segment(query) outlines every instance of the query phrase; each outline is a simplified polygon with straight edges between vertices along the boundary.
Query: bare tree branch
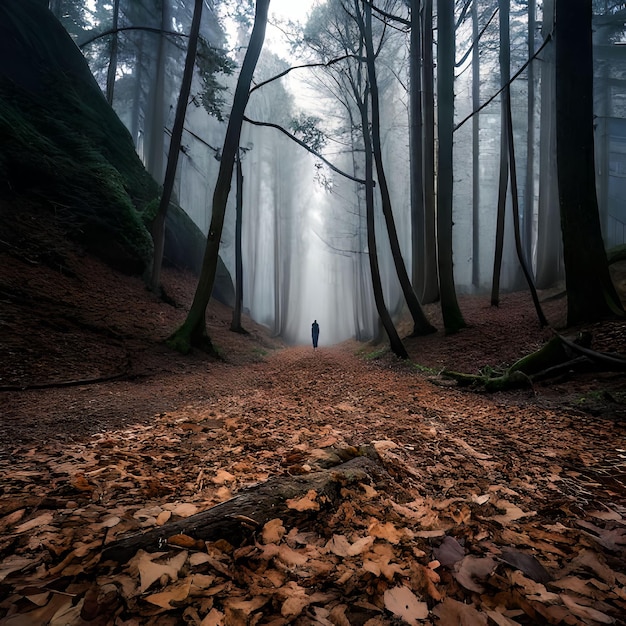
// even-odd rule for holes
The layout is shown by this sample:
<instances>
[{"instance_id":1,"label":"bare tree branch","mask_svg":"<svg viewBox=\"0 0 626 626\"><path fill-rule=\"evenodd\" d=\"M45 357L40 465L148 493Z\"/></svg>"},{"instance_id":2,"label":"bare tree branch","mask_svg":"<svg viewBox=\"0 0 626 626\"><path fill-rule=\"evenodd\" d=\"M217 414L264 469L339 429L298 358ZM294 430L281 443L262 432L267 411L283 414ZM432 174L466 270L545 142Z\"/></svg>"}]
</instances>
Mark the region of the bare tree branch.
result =
<instances>
[{"instance_id":1,"label":"bare tree branch","mask_svg":"<svg viewBox=\"0 0 626 626\"><path fill-rule=\"evenodd\" d=\"M244 116L244 120L252 125L273 128L284 134L292 140L325 163L331 170L344 177L355 182L365 185L366 181L353 176L339 169L324 157L301 140L279 125L273 123L256 121Z\"/></svg>"}]
</instances>

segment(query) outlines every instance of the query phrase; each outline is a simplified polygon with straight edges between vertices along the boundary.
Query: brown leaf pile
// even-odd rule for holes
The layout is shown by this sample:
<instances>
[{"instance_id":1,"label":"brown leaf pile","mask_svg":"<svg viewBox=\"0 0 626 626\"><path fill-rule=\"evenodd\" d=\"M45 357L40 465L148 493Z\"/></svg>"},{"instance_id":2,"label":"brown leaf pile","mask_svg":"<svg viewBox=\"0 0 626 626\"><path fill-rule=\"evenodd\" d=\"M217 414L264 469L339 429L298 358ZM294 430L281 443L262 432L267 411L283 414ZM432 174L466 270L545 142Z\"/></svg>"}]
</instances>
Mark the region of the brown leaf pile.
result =
<instances>
[{"instance_id":1,"label":"brown leaf pile","mask_svg":"<svg viewBox=\"0 0 626 626\"><path fill-rule=\"evenodd\" d=\"M0 579L2 624L134 625L139 624L392 624L620 624L626 614L626 542L623 425L575 422L571 415L534 407L501 407L490 398L436 388L404 367L365 362L345 348L330 350L289 349L246 371L253 378L263 372L265 382L216 399L208 406L189 406L154 417L151 423L101 433L79 443L49 441L27 447L17 446L0 460L3 495L0 499ZM249 542L235 547L224 541L203 542L185 534L174 537L155 554L139 550L126 564L101 560L102 549L123 535L187 518L273 476L306 475L353 456L363 443L375 448L383 473L342 489L340 502L329 510L312 490L286 503L303 517L300 527L289 527L279 517L250 533Z\"/></svg>"}]
</instances>

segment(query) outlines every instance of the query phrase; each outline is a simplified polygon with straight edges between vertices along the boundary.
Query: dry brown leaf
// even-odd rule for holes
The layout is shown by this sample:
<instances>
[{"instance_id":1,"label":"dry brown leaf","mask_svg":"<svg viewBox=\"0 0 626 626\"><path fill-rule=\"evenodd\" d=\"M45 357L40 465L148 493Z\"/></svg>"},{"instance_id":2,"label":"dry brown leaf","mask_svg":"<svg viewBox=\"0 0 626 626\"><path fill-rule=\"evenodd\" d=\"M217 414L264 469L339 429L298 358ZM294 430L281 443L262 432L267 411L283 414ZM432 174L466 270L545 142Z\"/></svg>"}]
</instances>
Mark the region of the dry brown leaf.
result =
<instances>
[{"instance_id":1,"label":"dry brown leaf","mask_svg":"<svg viewBox=\"0 0 626 626\"><path fill-rule=\"evenodd\" d=\"M621 552L626 544L626 528L617 528L610 530L600 528L595 525L583 520L578 520L577 525L586 529L591 532L583 531L585 535L591 538L600 545L614 552Z\"/></svg>"},{"instance_id":2,"label":"dry brown leaf","mask_svg":"<svg viewBox=\"0 0 626 626\"><path fill-rule=\"evenodd\" d=\"M399 544L404 535L403 531L399 530L390 522L382 523L375 519L368 527L368 531L371 536L374 537L386 540L393 544Z\"/></svg>"},{"instance_id":3,"label":"dry brown leaf","mask_svg":"<svg viewBox=\"0 0 626 626\"><path fill-rule=\"evenodd\" d=\"M264 544L277 543L282 539L286 531L281 519L274 519L267 522L264 526L261 533L261 539Z\"/></svg>"},{"instance_id":4,"label":"dry brown leaf","mask_svg":"<svg viewBox=\"0 0 626 626\"><path fill-rule=\"evenodd\" d=\"M369 549L374 542L374 537L367 537L361 538L351 544L345 536L341 535L333 535L326 545L326 548L336 555L342 557L351 557L361 554Z\"/></svg>"},{"instance_id":5,"label":"dry brown leaf","mask_svg":"<svg viewBox=\"0 0 626 626\"><path fill-rule=\"evenodd\" d=\"M164 525L171 518L172 512L170 511L165 510L158 514L156 518L156 523L159 527L160 526Z\"/></svg>"},{"instance_id":6,"label":"dry brown leaf","mask_svg":"<svg viewBox=\"0 0 626 626\"><path fill-rule=\"evenodd\" d=\"M568 576L551 583L553 586L559 589L571 591L582 596L586 596L592 598L599 598L599 593L597 587L591 586L588 581L587 581L575 576Z\"/></svg>"},{"instance_id":7,"label":"dry brown leaf","mask_svg":"<svg viewBox=\"0 0 626 626\"><path fill-rule=\"evenodd\" d=\"M580 604L573 598L565 594L561 594L560 597L566 607L575 615L583 619L587 619L604 624L611 624L615 623L615 619L591 607Z\"/></svg>"},{"instance_id":8,"label":"dry brown leaf","mask_svg":"<svg viewBox=\"0 0 626 626\"><path fill-rule=\"evenodd\" d=\"M182 503L175 506L172 510L172 514L184 518L190 517L198 512L198 508L196 505L189 503Z\"/></svg>"},{"instance_id":9,"label":"dry brown leaf","mask_svg":"<svg viewBox=\"0 0 626 626\"><path fill-rule=\"evenodd\" d=\"M200 626L225 626L225 615L221 612L215 608L212 608L208 614L204 618L200 624Z\"/></svg>"},{"instance_id":10,"label":"dry brown leaf","mask_svg":"<svg viewBox=\"0 0 626 626\"><path fill-rule=\"evenodd\" d=\"M546 583L550 581L551 577L541 563L533 556L513 549L506 548L503 549L500 557L504 562L521 571L527 576L533 580L540 583Z\"/></svg>"},{"instance_id":11,"label":"dry brown leaf","mask_svg":"<svg viewBox=\"0 0 626 626\"><path fill-rule=\"evenodd\" d=\"M140 582L139 593L142 593L163 576L167 576L172 581L178 580L178 574L186 562L188 553L184 551L163 563L155 563L154 561L166 553L150 553L140 550L134 558L129 561L131 572L136 571L140 574Z\"/></svg>"},{"instance_id":12,"label":"dry brown leaf","mask_svg":"<svg viewBox=\"0 0 626 626\"><path fill-rule=\"evenodd\" d=\"M54 516L52 512L46 512L34 518L23 523L14 529L14 533L20 534L29 531L33 529L50 524L53 520Z\"/></svg>"},{"instance_id":13,"label":"dry brown leaf","mask_svg":"<svg viewBox=\"0 0 626 626\"><path fill-rule=\"evenodd\" d=\"M303 565L307 562L308 558L306 554L297 551L293 549L286 545L281 545L278 547L277 558L289 566L298 566Z\"/></svg>"},{"instance_id":14,"label":"dry brown leaf","mask_svg":"<svg viewBox=\"0 0 626 626\"><path fill-rule=\"evenodd\" d=\"M0 529L4 529L17 523L24 515L27 510L23 508L15 511L7 515L0 519Z\"/></svg>"},{"instance_id":15,"label":"dry brown leaf","mask_svg":"<svg viewBox=\"0 0 626 626\"><path fill-rule=\"evenodd\" d=\"M532 600L546 604L553 604L558 603L560 597L556 594L548 591L544 585L533 580L525 576L521 571L518 570L511 573L511 582L516 585L522 588L528 600Z\"/></svg>"},{"instance_id":16,"label":"dry brown leaf","mask_svg":"<svg viewBox=\"0 0 626 626\"><path fill-rule=\"evenodd\" d=\"M384 604L386 609L409 624L417 624L419 620L424 620L428 618L428 607L426 602L421 602L413 593L410 589L404 586L399 586L392 589L386 590L384 594Z\"/></svg>"},{"instance_id":17,"label":"dry brown leaf","mask_svg":"<svg viewBox=\"0 0 626 626\"><path fill-rule=\"evenodd\" d=\"M514 621L501 613L493 610L486 610L486 613L490 620L497 626L519 626L519 622Z\"/></svg>"},{"instance_id":18,"label":"dry brown leaf","mask_svg":"<svg viewBox=\"0 0 626 626\"><path fill-rule=\"evenodd\" d=\"M285 598L281 608L281 615L286 618L291 619L300 615L304 609L310 604L311 600L307 594L305 589L301 587L293 581L288 583L279 590L278 597Z\"/></svg>"},{"instance_id":19,"label":"dry brown leaf","mask_svg":"<svg viewBox=\"0 0 626 626\"><path fill-rule=\"evenodd\" d=\"M501 515L497 515L487 518L498 522L503 525L516 521L523 518L536 515L536 511L532 511L526 512L524 511L516 505L504 499L500 499L494 504L498 509L502 509L506 511L506 513Z\"/></svg>"},{"instance_id":20,"label":"dry brown leaf","mask_svg":"<svg viewBox=\"0 0 626 626\"><path fill-rule=\"evenodd\" d=\"M83 492L94 492L95 486L90 483L83 473L77 473L71 477L70 483L72 487L78 491Z\"/></svg>"},{"instance_id":21,"label":"dry brown leaf","mask_svg":"<svg viewBox=\"0 0 626 626\"><path fill-rule=\"evenodd\" d=\"M318 493L314 490L309 490L305 497L299 498L295 498L286 500L287 507L294 510L302 512L304 511L319 510L321 505L316 500Z\"/></svg>"},{"instance_id":22,"label":"dry brown leaf","mask_svg":"<svg viewBox=\"0 0 626 626\"><path fill-rule=\"evenodd\" d=\"M468 590L480 593L484 592L484 587L481 582L489 576L496 568L496 561L491 557L478 557L471 555L467 555L460 561L455 564L453 575L460 584Z\"/></svg>"},{"instance_id":23,"label":"dry brown leaf","mask_svg":"<svg viewBox=\"0 0 626 626\"><path fill-rule=\"evenodd\" d=\"M379 496L378 491L366 483L359 483L359 487L364 491L363 497L367 499L373 499Z\"/></svg>"},{"instance_id":24,"label":"dry brown leaf","mask_svg":"<svg viewBox=\"0 0 626 626\"><path fill-rule=\"evenodd\" d=\"M235 624L237 620L243 619L243 624L248 624L250 615L264 606L270 599L263 596L256 596L250 599L238 598L228 598L224 600L224 606L226 613L226 624Z\"/></svg>"},{"instance_id":25,"label":"dry brown leaf","mask_svg":"<svg viewBox=\"0 0 626 626\"><path fill-rule=\"evenodd\" d=\"M189 594L193 595L199 590L205 590L210 588L214 583L216 579L215 575L197 574L193 574L191 582L192 588Z\"/></svg>"},{"instance_id":26,"label":"dry brown leaf","mask_svg":"<svg viewBox=\"0 0 626 626\"><path fill-rule=\"evenodd\" d=\"M434 570L439 564L436 560L427 567L417 562L411 562L411 583L413 589L427 595L436 601L442 600L442 595L436 585L441 580L439 575Z\"/></svg>"},{"instance_id":27,"label":"dry brown leaf","mask_svg":"<svg viewBox=\"0 0 626 626\"><path fill-rule=\"evenodd\" d=\"M186 599L189 595L192 582L192 577L187 577L186 579L177 583L170 585L160 592L145 597L146 601L167 610L173 609L172 602L180 602Z\"/></svg>"},{"instance_id":28,"label":"dry brown leaf","mask_svg":"<svg viewBox=\"0 0 626 626\"><path fill-rule=\"evenodd\" d=\"M464 604L449 597L434 607L433 612L440 620L441 625L476 626L487 626L488 622L487 614L480 613L472 606Z\"/></svg>"},{"instance_id":29,"label":"dry brown leaf","mask_svg":"<svg viewBox=\"0 0 626 626\"><path fill-rule=\"evenodd\" d=\"M216 473L216 475L211 479L214 484L219 485L224 485L225 483L234 482L236 481L236 477L228 471L220 469Z\"/></svg>"},{"instance_id":30,"label":"dry brown leaf","mask_svg":"<svg viewBox=\"0 0 626 626\"><path fill-rule=\"evenodd\" d=\"M14 555L10 555L0 563L0 583L11 573L21 571L34 565L39 562L39 559L30 558Z\"/></svg>"},{"instance_id":31,"label":"dry brown leaf","mask_svg":"<svg viewBox=\"0 0 626 626\"><path fill-rule=\"evenodd\" d=\"M439 561L442 566L448 566L452 565L463 558L465 554L465 550L454 537L447 535L438 548L437 546L433 550L434 557Z\"/></svg>"}]
</instances>

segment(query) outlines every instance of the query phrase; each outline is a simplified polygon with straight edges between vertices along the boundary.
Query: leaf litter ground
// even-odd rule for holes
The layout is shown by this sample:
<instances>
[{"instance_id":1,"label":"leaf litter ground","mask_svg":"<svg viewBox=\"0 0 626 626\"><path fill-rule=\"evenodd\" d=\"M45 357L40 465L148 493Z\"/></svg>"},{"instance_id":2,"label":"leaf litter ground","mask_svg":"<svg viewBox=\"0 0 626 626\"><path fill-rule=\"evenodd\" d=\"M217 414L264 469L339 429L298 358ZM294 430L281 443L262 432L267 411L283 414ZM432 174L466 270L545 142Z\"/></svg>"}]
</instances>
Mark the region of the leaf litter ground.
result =
<instances>
[{"instance_id":1,"label":"leaf litter ground","mask_svg":"<svg viewBox=\"0 0 626 626\"><path fill-rule=\"evenodd\" d=\"M612 374L590 374L522 390L488 395L440 385L437 375L400 362L378 348L349 342L335 347L285 347L248 319L249 337L229 333L229 310L216 304L209 310L209 331L226 356L226 362L172 355L159 343L182 318L194 285L192 277L166 271L166 290L179 307L162 304L133 279L114 275L95 261L80 259L65 272L39 265L29 275L22 261L8 256L2 288L7 306L2 385L3 428L0 452L0 624L24 625L257 624L498 624L626 624L626 445L622 378ZM460 302L471 328L453 337L438 335L408 341L413 362L435 369L445 366L468 372L509 363L540 345L548 335L538 329L527 295L507 295L499 309L486 306L484 299L465 297ZM278 507L279 514L258 525L253 516L232 516L232 525L246 529L246 540L234 545L223 539L199 540L192 533L166 533L172 522L192 523L196 515L271 481L305 480L321 475L337 485L335 497L310 488ZM168 540L119 562L106 558L106 549L125 536L162 527ZM592 329L599 348L624 353L624 324L602 324ZM547 306L556 325L564 304L558 298ZM370 463L340 472L362 458ZM437 322L435 306L427 312Z\"/></svg>"}]
</instances>

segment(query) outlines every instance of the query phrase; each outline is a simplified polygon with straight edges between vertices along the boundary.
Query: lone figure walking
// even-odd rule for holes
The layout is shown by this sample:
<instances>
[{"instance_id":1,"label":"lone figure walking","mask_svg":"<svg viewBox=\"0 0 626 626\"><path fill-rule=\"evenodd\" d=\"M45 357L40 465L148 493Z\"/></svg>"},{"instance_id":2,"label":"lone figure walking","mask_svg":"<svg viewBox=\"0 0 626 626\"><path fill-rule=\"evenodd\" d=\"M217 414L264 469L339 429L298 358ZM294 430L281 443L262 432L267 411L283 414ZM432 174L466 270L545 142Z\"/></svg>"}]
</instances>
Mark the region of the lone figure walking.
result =
<instances>
[{"instance_id":1,"label":"lone figure walking","mask_svg":"<svg viewBox=\"0 0 626 626\"><path fill-rule=\"evenodd\" d=\"M319 331L319 325L315 319L312 325L312 336L313 348L316 349L318 345Z\"/></svg>"}]
</instances>

